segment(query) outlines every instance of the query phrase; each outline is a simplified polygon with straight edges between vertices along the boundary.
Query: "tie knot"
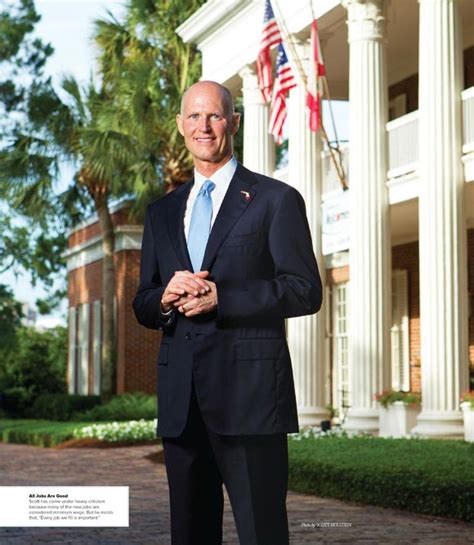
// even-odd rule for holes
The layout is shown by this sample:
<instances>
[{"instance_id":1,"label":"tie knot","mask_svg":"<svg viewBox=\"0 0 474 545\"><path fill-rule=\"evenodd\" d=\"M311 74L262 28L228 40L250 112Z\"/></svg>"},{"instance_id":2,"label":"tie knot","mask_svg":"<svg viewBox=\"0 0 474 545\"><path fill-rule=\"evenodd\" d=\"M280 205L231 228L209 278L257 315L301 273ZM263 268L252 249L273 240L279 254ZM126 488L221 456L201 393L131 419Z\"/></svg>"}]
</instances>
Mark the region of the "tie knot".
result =
<instances>
[{"instance_id":1,"label":"tie knot","mask_svg":"<svg viewBox=\"0 0 474 545\"><path fill-rule=\"evenodd\" d=\"M202 186L200 191L199 193L201 194L210 195L210 194L213 190L215 187L215 183L210 180L206 180Z\"/></svg>"}]
</instances>

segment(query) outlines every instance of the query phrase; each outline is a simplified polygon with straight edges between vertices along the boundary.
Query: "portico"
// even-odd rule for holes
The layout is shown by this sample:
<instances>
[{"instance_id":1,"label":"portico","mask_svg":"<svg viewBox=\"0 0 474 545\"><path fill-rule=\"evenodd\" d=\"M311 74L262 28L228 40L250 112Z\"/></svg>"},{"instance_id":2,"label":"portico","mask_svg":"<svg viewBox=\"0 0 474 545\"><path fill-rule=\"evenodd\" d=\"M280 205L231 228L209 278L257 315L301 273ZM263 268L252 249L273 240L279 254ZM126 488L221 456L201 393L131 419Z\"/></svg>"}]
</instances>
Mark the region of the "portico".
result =
<instances>
[{"instance_id":1,"label":"portico","mask_svg":"<svg viewBox=\"0 0 474 545\"><path fill-rule=\"evenodd\" d=\"M305 198L315 251L327 285L323 309L315 316L288 320L288 338L292 355L301 424L316 424L327 416L326 405L331 404L345 414L344 427L349 431L378 432L378 409L374 395L389 387L422 392L422 412L414 432L429 437L461 437L463 428L458 396L469 387L469 369L474 363L474 321L468 322L468 275L474 275L474 4L460 0L390 0L321 0L314 3L332 98L349 100L350 142L344 151L350 190L344 194L319 136L309 132L303 84L290 91L286 132L289 140L288 162L274 175L296 187ZM202 54L202 78L215 80L228 86L236 96L242 94L245 113L243 163L250 168L272 176L275 169L275 146L268 132L269 109L258 92L255 64L262 28L263 4L261 0L210 0L177 30L184 41L196 43ZM303 66L308 63L308 43L312 16L308 0L278 0L278 12L283 16Z\"/></svg>"}]
</instances>

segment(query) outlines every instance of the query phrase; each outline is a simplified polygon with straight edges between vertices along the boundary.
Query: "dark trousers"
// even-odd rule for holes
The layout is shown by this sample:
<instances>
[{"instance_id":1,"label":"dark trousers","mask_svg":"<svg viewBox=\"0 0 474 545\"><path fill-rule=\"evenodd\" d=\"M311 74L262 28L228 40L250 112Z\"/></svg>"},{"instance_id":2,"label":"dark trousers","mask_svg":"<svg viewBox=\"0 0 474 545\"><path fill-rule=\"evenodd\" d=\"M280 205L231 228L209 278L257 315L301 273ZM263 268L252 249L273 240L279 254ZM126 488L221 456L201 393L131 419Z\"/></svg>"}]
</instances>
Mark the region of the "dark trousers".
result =
<instances>
[{"instance_id":1,"label":"dark trousers","mask_svg":"<svg viewBox=\"0 0 474 545\"><path fill-rule=\"evenodd\" d=\"M193 384L187 424L182 434L176 438L162 438L170 495L171 527L172 545L222 545L223 491L221 486L225 485L230 501L241 545L288 545L289 541L286 501L288 474L287 434L248 436L225 436L217 434L207 429L202 419Z\"/></svg>"}]
</instances>

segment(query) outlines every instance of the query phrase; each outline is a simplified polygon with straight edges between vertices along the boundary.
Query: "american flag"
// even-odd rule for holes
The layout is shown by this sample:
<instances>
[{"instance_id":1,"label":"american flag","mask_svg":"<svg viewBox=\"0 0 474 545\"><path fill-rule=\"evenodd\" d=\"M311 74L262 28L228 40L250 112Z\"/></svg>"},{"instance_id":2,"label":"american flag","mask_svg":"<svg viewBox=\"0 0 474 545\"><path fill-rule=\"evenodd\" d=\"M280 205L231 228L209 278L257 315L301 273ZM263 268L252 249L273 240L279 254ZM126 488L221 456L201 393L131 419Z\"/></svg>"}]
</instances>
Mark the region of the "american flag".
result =
<instances>
[{"instance_id":1,"label":"american flag","mask_svg":"<svg viewBox=\"0 0 474 545\"><path fill-rule=\"evenodd\" d=\"M282 140L283 127L287 116L286 99L288 93L290 89L296 86L296 82L284 48L282 43L279 43L278 52L276 63L276 74L271 103L270 112L269 132L273 135L277 144L281 144Z\"/></svg>"},{"instance_id":2,"label":"american flag","mask_svg":"<svg viewBox=\"0 0 474 545\"><path fill-rule=\"evenodd\" d=\"M272 94L272 67L270 53L271 46L282 43L281 35L276 21L270 0L265 0L264 19L264 24L260 48L256 62L258 81L263 96L266 103L270 101Z\"/></svg>"},{"instance_id":3,"label":"american flag","mask_svg":"<svg viewBox=\"0 0 474 545\"><path fill-rule=\"evenodd\" d=\"M311 52L312 62L310 67L310 71L307 88L307 105L309 109L309 128L313 131L317 131L321 125L321 98L323 93L322 86L322 79L325 75L325 68L322 56L318 33L317 21L313 20L311 28Z\"/></svg>"}]
</instances>

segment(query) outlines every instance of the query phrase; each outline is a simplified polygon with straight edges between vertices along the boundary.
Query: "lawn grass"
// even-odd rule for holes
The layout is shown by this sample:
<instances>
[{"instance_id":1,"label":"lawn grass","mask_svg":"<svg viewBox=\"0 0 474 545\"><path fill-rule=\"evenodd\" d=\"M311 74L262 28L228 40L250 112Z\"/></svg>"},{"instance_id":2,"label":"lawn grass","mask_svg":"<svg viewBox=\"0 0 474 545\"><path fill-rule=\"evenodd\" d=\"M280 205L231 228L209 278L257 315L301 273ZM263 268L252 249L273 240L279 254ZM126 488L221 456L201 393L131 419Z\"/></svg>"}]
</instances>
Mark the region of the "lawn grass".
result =
<instances>
[{"instance_id":1,"label":"lawn grass","mask_svg":"<svg viewBox=\"0 0 474 545\"><path fill-rule=\"evenodd\" d=\"M90 425L90 422L64 422L44 420L28 419L0 419L0 441L8 443L16 443L34 445L44 447L50 447L61 443L73 437L73 430L79 427Z\"/></svg>"},{"instance_id":2,"label":"lawn grass","mask_svg":"<svg viewBox=\"0 0 474 545\"><path fill-rule=\"evenodd\" d=\"M474 444L455 440L399 439L368 437L328 437L323 439L305 438L298 441L289 439L289 486L292 490L386 507L390 507L434 515L452 517L474 522Z\"/></svg>"}]
</instances>

